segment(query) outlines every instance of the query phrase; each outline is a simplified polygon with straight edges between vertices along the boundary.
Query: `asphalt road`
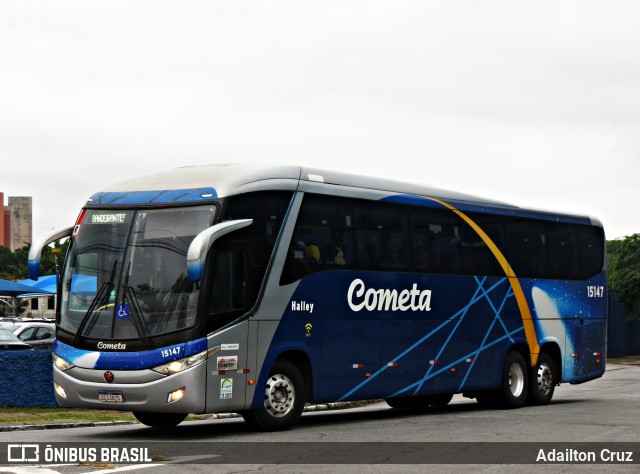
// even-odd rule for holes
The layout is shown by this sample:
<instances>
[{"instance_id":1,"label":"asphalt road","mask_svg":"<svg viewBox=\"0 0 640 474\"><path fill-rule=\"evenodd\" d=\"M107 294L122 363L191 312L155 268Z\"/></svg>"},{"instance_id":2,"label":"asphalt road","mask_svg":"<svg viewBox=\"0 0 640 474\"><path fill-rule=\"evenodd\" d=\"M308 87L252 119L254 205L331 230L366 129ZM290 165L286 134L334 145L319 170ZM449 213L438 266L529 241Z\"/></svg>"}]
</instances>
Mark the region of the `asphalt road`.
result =
<instances>
[{"instance_id":1,"label":"asphalt road","mask_svg":"<svg viewBox=\"0 0 640 474\"><path fill-rule=\"evenodd\" d=\"M456 396L447 407L416 414L391 409L383 403L352 409L306 413L292 430L279 433L253 433L238 418L184 423L172 431L160 432L138 425L124 425L11 432L0 432L0 449L8 449L8 444L37 445L42 458L47 445L58 450L59 460L54 464L16 463L0 466L0 473L114 473L122 471L159 474L178 472L426 472L530 472L640 472L640 365L609 364L604 377L582 385L564 385L557 387L553 402L547 406L505 410L481 408L475 401ZM90 455L92 450L99 462L101 450L113 448L116 456L142 456L138 465L115 462L104 464L96 462L81 466L63 457ZM570 464L557 462L562 455Z\"/></svg>"}]
</instances>

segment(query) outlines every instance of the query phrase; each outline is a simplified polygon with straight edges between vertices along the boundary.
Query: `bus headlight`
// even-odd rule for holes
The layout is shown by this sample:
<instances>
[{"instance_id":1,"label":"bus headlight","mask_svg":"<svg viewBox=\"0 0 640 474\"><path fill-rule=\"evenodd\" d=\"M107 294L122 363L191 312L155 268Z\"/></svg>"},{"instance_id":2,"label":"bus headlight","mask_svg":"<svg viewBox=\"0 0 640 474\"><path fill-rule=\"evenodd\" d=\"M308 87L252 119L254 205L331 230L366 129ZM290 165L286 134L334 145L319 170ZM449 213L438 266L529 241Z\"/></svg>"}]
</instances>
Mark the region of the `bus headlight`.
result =
<instances>
[{"instance_id":1,"label":"bus headlight","mask_svg":"<svg viewBox=\"0 0 640 474\"><path fill-rule=\"evenodd\" d=\"M152 370L164 375L172 375L178 373L201 363L206 360L207 356L207 350L192 356L177 360L152 368Z\"/></svg>"},{"instance_id":2,"label":"bus headlight","mask_svg":"<svg viewBox=\"0 0 640 474\"><path fill-rule=\"evenodd\" d=\"M53 363L55 367L62 371L66 371L74 367L75 366L60 357L54 354L52 354L53 359Z\"/></svg>"},{"instance_id":3,"label":"bus headlight","mask_svg":"<svg viewBox=\"0 0 640 474\"><path fill-rule=\"evenodd\" d=\"M62 386L56 383L54 383L54 388L56 393L62 398L67 398L66 392Z\"/></svg>"},{"instance_id":4,"label":"bus headlight","mask_svg":"<svg viewBox=\"0 0 640 474\"><path fill-rule=\"evenodd\" d=\"M185 387L181 387L168 394L166 403L173 403L183 398L185 394Z\"/></svg>"}]
</instances>

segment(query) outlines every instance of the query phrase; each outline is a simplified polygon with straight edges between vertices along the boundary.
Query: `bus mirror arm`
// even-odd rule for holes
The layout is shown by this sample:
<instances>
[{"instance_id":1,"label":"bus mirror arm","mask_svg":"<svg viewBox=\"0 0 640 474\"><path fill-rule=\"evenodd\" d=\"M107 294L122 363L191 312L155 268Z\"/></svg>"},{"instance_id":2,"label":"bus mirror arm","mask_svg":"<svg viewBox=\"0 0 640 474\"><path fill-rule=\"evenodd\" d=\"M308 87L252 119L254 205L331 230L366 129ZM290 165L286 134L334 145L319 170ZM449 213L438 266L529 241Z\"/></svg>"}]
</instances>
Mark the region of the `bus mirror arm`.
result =
<instances>
[{"instance_id":1,"label":"bus mirror arm","mask_svg":"<svg viewBox=\"0 0 640 474\"><path fill-rule=\"evenodd\" d=\"M72 234L74 226L61 229L56 229L45 235L31 245L28 256L28 275L31 280L38 280L39 275L41 255L43 248L53 242L66 237L70 237Z\"/></svg>"},{"instance_id":2,"label":"bus mirror arm","mask_svg":"<svg viewBox=\"0 0 640 474\"><path fill-rule=\"evenodd\" d=\"M202 280L204 272L204 264L209 250L216 240L225 235L236 230L252 225L253 219L239 219L220 223L210 227L199 233L193 240L188 249L187 256L187 270L189 281L198 281Z\"/></svg>"}]
</instances>

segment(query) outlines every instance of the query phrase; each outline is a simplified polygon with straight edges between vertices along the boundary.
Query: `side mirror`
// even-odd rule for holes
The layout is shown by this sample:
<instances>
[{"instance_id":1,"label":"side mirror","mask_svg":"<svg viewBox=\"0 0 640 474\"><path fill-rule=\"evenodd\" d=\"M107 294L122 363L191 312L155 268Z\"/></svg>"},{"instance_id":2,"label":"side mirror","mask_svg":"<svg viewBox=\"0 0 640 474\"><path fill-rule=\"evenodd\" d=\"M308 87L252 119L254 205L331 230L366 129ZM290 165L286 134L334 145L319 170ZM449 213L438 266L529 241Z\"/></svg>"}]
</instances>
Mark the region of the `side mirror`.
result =
<instances>
[{"instance_id":1,"label":"side mirror","mask_svg":"<svg viewBox=\"0 0 640 474\"><path fill-rule=\"evenodd\" d=\"M56 241L65 237L70 237L72 234L74 226L72 226L67 228L54 230L42 237L31 245L28 256L28 275L30 279L37 280L39 276L40 262L42 250L43 248L52 242Z\"/></svg>"},{"instance_id":2,"label":"side mirror","mask_svg":"<svg viewBox=\"0 0 640 474\"><path fill-rule=\"evenodd\" d=\"M253 219L240 219L217 224L204 230L197 235L189 246L187 254L187 273L190 281L198 281L202 280L204 272L204 265L208 251L215 241L221 237L231 232L252 225Z\"/></svg>"}]
</instances>

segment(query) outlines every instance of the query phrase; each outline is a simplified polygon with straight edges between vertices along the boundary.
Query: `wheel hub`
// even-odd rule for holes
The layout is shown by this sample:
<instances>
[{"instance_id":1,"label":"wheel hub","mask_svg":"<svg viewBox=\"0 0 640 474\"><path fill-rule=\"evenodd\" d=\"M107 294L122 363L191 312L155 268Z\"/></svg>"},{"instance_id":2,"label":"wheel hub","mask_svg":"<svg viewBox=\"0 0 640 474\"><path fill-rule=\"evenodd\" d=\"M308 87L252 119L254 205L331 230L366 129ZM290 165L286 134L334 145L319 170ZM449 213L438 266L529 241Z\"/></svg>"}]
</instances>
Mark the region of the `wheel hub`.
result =
<instances>
[{"instance_id":1,"label":"wheel hub","mask_svg":"<svg viewBox=\"0 0 640 474\"><path fill-rule=\"evenodd\" d=\"M521 396L524 390L525 382L524 372L519 364L512 364L509 371L509 384L512 395L517 398Z\"/></svg>"},{"instance_id":2,"label":"wheel hub","mask_svg":"<svg viewBox=\"0 0 640 474\"><path fill-rule=\"evenodd\" d=\"M277 374L270 377L266 387L264 406L268 413L275 417L281 417L287 415L293 407L295 398L295 392L293 384L289 378L281 374Z\"/></svg>"},{"instance_id":3,"label":"wheel hub","mask_svg":"<svg viewBox=\"0 0 640 474\"><path fill-rule=\"evenodd\" d=\"M537 374L537 382L538 390L541 395L547 395L553 386L553 375L550 367L546 364L542 364L538 367Z\"/></svg>"}]
</instances>

